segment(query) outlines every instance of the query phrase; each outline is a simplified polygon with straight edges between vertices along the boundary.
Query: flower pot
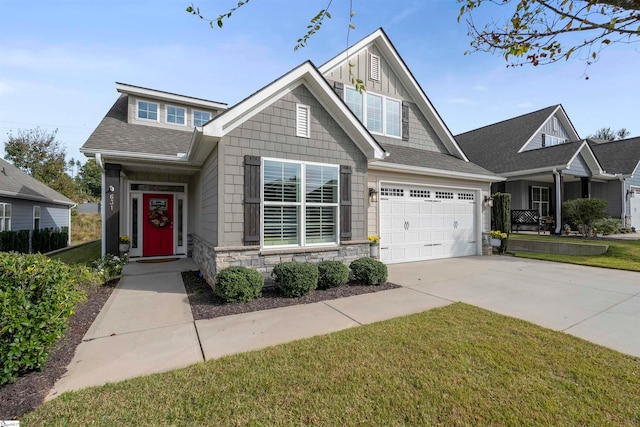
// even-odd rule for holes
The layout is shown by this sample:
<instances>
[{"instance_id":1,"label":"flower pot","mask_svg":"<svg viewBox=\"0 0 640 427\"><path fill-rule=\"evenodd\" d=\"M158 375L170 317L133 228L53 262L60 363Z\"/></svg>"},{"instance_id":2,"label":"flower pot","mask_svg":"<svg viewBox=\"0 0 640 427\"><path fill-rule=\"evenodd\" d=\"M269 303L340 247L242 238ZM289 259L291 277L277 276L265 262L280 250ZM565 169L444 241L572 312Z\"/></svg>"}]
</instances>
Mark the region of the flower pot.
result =
<instances>
[{"instance_id":1,"label":"flower pot","mask_svg":"<svg viewBox=\"0 0 640 427\"><path fill-rule=\"evenodd\" d=\"M128 243L119 243L119 249L120 253L125 253L129 252L130 244Z\"/></svg>"},{"instance_id":2,"label":"flower pot","mask_svg":"<svg viewBox=\"0 0 640 427\"><path fill-rule=\"evenodd\" d=\"M370 257L373 258L378 258L379 254L379 245L371 245L370 248Z\"/></svg>"},{"instance_id":3,"label":"flower pot","mask_svg":"<svg viewBox=\"0 0 640 427\"><path fill-rule=\"evenodd\" d=\"M491 239L490 243L492 247L500 247L502 243L502 239L492 238Z\"/></svg>"}]
</instances>

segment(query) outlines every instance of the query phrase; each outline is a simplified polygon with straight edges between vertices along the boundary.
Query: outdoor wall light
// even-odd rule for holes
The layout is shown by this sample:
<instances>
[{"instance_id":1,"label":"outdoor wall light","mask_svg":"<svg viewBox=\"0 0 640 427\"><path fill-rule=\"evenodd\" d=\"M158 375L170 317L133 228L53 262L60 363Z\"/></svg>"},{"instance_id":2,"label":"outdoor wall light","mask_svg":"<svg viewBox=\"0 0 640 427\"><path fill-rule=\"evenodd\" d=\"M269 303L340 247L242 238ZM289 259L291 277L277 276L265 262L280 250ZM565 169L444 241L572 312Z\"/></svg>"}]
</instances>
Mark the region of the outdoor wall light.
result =
<instances>
[{"instance_id":1,"label":"outdoor wall light","mask_svg":"<svg viewBox=\"0 0 640 427\"><path fill-rule=\"evenodd\" d=\"M378 191L374 188L369 188L369 201L372 202L377 202L378 198Z\"/></svg>"},{"instance_id":2,"label":"outdoor wall light","mask_svg":"<svg viewBox=\"0 0 640 427\"><path fill-rule=\"evenodd\" d=\"M493 207L493 203L494 199L490 196L485 196L484 201L484 205L488 207Z\"/></svg>"}]
</instances>

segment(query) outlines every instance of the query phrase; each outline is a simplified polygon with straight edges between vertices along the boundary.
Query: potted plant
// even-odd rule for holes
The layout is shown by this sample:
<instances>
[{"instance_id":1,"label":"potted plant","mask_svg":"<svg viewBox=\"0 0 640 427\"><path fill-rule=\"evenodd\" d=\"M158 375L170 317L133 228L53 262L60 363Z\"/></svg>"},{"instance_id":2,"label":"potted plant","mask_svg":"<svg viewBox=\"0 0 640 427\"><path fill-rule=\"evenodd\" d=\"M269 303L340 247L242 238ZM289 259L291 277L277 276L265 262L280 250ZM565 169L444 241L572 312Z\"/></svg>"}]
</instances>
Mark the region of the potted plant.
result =
<instances>
[{"instance_id":1,"label":"potted plant","mask_svg":"<svg viewBox=\"0 0 640 427\"><path fill-rule=\"evenodd\" d=\"M493 230L490 232L491 240L491 247L497 247L499 255L505 251L506 247L505 241L508 237L507 233L504 233L499 230Z\"/></svg>"},{"instance_id":2,"label":"potted plant","mask_svg":"<svg viewBox=\"0 0 640 427\"><path fill-rule=\"evenodd\" d=\"M129 236L124 235L120 235L119 238L119 249L120 253L127 253L129 252L130 244L131 240Z\"/></svg>"},{"instance_id":3,"label":"potted plant","mask_svg":"<svg viewBox=\"0 0 640 427\"><path fill-rule=\"evenodd\" d=\"M565 223L563 227L564 231L566 236L569 236L571 229L570 225Z\"/></svg>"},{"instance_id":4,"label":"potted plant","mask_svg":"<svg viewBox=\"0 0 640 427\"><path fill-rule=\"evenodd\" d=\"M380 238L377 236L368 236L368 239L370 243L370 257L374 258L378 258L379 254L379 244Z\"/></svg>"}]
</instances>

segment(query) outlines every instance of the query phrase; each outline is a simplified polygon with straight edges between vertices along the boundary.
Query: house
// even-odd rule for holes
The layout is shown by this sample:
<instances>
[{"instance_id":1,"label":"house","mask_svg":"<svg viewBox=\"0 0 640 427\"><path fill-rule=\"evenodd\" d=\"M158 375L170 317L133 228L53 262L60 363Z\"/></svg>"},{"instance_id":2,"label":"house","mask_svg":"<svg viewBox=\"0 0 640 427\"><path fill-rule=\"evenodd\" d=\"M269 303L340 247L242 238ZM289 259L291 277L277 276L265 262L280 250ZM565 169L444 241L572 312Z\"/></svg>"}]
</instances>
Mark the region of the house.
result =
<instances>
[{"instance_id":1,"label":"house","mask_svg":"<svg viewBox=\"0 0 640 427\"><path fill-rule=\"evenodd\" d=\"M230 108L222 103L119 83L115 86L120 96L81 150L88 156L95 157L104 174L104 251L116 253L119 233L132 237L131 257L191 256L208 278L227 265L246 265L268 274L279 261L337 259L346 262L369 254L368 234L381 236L380 259L388 263L480 254L487 249L491 210L484 201L489 195L491 182L502 178L469 161L382 29L378 30L318 68L308 60ZM350 71L365 82L366 92L358 92L351 84L348 61L357 64Z\"/></svg>"},{"instance_id":2,"label":"house","mask_svg":"<svg viewBox=\"0 0 640 427\"><path fill-rule=\"evenodd\" d=\"M623 177L632 178L633 172L631 165L624 164L624 170L620 168L622 153L614 153L606 143L600 147L593 141L581 140L562 106L556 105L457 135L456 139L470 160L507 179L492 185L491 192L510 192L512 210L528 210L537 211L540 217L553 217L554 232L559 233L563 224L562 203L571 199L594 197L608 200L608 215L624 219L629 212L624 202L626 191L632 185ZM636 156L633 166L637 165L640 156Z\"/></svg>"},{"instance_id":3,"label":"house","mask_svg":"<svg viewBox=\"0 0 640 427\"><path fill-rule=\"evenodd\" d=\"M0 231L11 231L49 229L60 230L66 228L70 230L71 207L75 206L75 202L60 194L3 159L0 159Z\"/></svg>"}]
</instances>

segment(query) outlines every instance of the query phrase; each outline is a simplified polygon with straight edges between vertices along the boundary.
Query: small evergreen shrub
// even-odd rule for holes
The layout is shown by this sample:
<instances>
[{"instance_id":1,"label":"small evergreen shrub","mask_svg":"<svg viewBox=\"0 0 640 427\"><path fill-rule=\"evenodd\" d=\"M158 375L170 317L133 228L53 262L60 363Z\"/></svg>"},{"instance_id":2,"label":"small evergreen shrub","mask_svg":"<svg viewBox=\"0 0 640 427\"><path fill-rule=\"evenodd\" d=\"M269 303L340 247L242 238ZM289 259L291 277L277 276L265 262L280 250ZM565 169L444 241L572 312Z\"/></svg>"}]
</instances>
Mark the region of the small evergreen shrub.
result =
<instances>
[{"instance_id":1,"label":"small evergreen shrub","mask_svg":"<svg viewBox=\"0 0 640 427\"><path fill-rule=\"evenodd\" d=\"M323 261L317 264L318 270L318 289L326 289L335 287L346 284L349 278L349 268L340 261Z\"/></svg>"},{"instance_id":2,"label":"small evergreen shrub","mask_svg":"<svg viewBox=\"0 0 640 427\"><path fill-rule=\"evenodd\" d=\"M349 266L355 278L368 285L378 285L386 283L388 274L387 267L385 264L375 259L367 257L363 257L352 262Z\"/></svg>"},{"instance_id":3,"label":"small evergreen shrub","mask_svg":"<svg viewBox=\"0 0 640 427\"><path fill-rule=\"evenodd\" d=\"M227 302L247 302L253 299L261 296L261 292L264 282L264 278L262 274L256 270L241 266L232 266L221 270L217 275L215 280L214 293Z\"/></svg>"},{"instance_id":4,"label":"small evergreen shrub","mask_svg":"<svg viewBox=\"0 0 640 427\"><path fill-rule=\"evenodd\" d=\"M29 253L30 238L30 234L29 230L20 230L18 231L8 231L0 232L0 252L12 252Z\"/></svg>"},{"instance_id":5,"label":"small evergreen shrub","mask_svg":"<svg viewBox=\"0 0 640 427\"><path fill-rule=\"evenodd\" d=\"M594 222L594 228L596 233L601 233L605 235L615 234L619 233L622 228L622 220L619 218L602 218Z\"/></svg>"},{"instance_id":6,"label":"small evergreen shrub","mask_svg":"<svg viewBox=\"0 0 640 427\"><path fill-rule=\"evenodd\" d=\"M284 297L297 297L308 294L311 290L316 289L318 282L318 265L306 262L284 262L275 266L272 274L275 278L276 287Z\"/></svg>"},{"instance_id":7,"label":"small evergreen shrub","mask_svg":"<svg viewBox=\"0 0 640 427\"><path fill-rule=\"evenodd\" d=\"M2 313L0 317L0 384L15 381L18 375L42 368L48 358L51 346L63 336L68 326L68 319L74 312L75 304L86 296L79 288L86 285L82 281L89 280L93 277L86 266L72 266L59 261L50 259L42 255L24 255L16 253L0 253L0 305Z\"/></svg>"}]
</instances>

